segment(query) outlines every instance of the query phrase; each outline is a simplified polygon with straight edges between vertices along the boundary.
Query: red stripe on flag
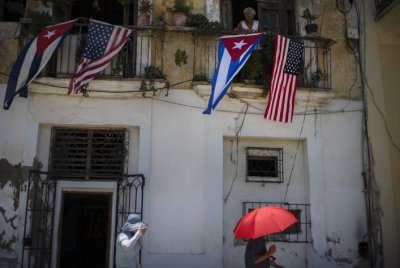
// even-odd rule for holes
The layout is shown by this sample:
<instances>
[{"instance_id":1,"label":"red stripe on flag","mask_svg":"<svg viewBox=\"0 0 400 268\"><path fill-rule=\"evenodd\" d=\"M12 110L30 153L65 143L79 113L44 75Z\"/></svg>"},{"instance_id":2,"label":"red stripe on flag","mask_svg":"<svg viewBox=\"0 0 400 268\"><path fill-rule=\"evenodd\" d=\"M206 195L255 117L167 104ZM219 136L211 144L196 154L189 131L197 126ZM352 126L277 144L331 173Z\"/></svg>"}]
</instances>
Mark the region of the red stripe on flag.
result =
<instances>
[{"instance_id":1,"label":"red stripe on flag","mask_svg":"<svg viewBox=\"0 0 400 268\"><path fill-rule=\"evenodd\" d=\"M124 45L128 39L132 31L129 29L117 26L116 25L108 41L107 47L103 55L94 60L87 59L81 58L81 64L78 66L77 71L72 78L70 82L69 89L69 94L73 93L71 92L77 93L80 91L82 86L90 82L95 76L106 68L112 61L116 56L120 50Z\"/></svg>"},{"instance_id":2,"label":"red stripe on flag","mask_svg":"<svg viewBox=\"0 0 400 268\"><path fill-rule=\"evenodd\" d=\"M287 57L290 39L277 35L275 42L275 49L274 62L271 82L269 95L264 117L271 120L282 122L292 122L294 109L296 87L297 83L297 75L295 75L284 73L284 69Z\"/></svg>"}]
</instances>

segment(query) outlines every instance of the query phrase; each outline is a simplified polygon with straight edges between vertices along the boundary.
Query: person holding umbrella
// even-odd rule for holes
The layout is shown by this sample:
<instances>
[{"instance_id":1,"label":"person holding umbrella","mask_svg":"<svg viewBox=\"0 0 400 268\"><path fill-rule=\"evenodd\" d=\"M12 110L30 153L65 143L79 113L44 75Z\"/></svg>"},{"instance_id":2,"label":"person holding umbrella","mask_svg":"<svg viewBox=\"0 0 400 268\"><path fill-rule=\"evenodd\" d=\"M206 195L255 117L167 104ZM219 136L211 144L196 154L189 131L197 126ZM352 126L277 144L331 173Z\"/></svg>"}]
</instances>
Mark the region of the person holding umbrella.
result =
<instances>
[{"instance_id":1,"label":"person holding umbrella","mask_svg":"<svg viewBox=\"0 0 400 268\"><path fill-rule=\"evenodd\" d=\"M273 206L266 206L264 207L256 208L239 219L234 231L234 239L250 239L246 247L245 256L245 268L267 268L271 267L278 268L282 268L284 267L275 263L273 255L276 251L276 245L271 245L267 252L265 241L263 237L269 234L285 231L284 230L298 221L293 214L284 208Z\"/></svg>"},{"instance_id":2,"label":"person holding umbrella","mask_svg":"<svg viewBox=\"0 0 400 268\"><path fill-rule=\"evenodd\" d=\"M121 229L121 233L118 235L116 243L116 268L132 268L141 267L139 261L139 254L142 244L142 236L147 232L148 225L142 222L139 215L135 214L130 214L126 221Z\"/></svg>"},{"instance_id":3,"label":"person holding umbrella","mask_svg":"<svg viewBox=\"0 0 400 268\"><path fill-rule=\"evenodd\" d=\"M273 255L276 251L276 245L271 245L267 251L265 242L263 236L255 239L250 239L247 244L245 254L245 268L267 268L271 267L278 268L284 268L283 266L279 265L274 262L275 258L274 259Z\"/></svg>"}]
</instances>

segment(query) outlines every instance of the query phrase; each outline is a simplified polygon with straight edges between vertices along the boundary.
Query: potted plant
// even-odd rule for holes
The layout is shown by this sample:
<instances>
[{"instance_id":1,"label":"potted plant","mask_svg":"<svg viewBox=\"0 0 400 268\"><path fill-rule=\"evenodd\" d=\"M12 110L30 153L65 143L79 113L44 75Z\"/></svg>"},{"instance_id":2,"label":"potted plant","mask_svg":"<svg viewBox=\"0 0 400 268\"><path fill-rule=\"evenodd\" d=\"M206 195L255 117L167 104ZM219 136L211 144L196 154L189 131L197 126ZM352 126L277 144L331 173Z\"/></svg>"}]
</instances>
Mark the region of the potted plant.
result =
<instances>
[{"instance_id":1,"label":"potted plant","mask_svg":"<svg viewBox=\"0 0 400 268\"><path fill-rule=\"evenodd\" d=\"M323 85L320 84L320 82L324 83L327 81L328 81L329 76L327 72L322 70L319 68L317 68L312 74L311 76L312 84L313 87L318 88Z\"/></svg>"},{"instance_id":2,"label":"potted plant","mask_svg":"<svg viewBox=\"0 0 400 268\"><path fill-rule=\"evenodd\" d=\"M153 7L151 0L142 0L139 2L138 9L138 14L139 12L137 24L140 25L149 25L150 23L150 14L152 13Z\"/></svg>"},{"instance_id":3,"label":"potted plant","mask_svg":"<svg viewBox=\"0 0 400 268\"><path fill-rule=\"evenodd\" d=\"M301 16L303 18L307 21L305 28L307 34L312 33L316 33L318 29L318 25L313 22L320 16L318 15L312 14L308 8L306 8Z\"/></svg>"},{"instance_id":4,"label":"potted plant","mask_svg":"<svg viewBox=\"0 0 400 268\"><path fill-rule=\"evenodd\" d=\"M172 13L173 22L175 26L186 26L187 16L190 13L193 8L193 3L189 0L174 0L174 3L171 8L164 3L168 11Z\"/></svg>"}]
</instances>

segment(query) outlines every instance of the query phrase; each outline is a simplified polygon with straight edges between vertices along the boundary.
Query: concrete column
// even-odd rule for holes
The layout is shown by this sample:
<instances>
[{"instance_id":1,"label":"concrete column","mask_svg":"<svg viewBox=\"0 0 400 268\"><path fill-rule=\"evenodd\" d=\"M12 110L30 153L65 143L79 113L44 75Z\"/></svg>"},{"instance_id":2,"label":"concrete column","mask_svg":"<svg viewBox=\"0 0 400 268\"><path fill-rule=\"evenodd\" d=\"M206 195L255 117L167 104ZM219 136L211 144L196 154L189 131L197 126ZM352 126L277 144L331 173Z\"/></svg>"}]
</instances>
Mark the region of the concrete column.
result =
<instances>
[{"instance_id":1,"label":"concrete column","mask_svg":"<svg viewBox=\"0 0 400 268\"><path fill-rule=\"evenodd\" d=\"M319 255L323 254L327 249L326 238L326 197L325 182L322 164L322 156L321 139L317 136L309 136L306 142L307 150L309 175L310 195L310 204L311 222L312 224L311 231L313 242L313 248L317 251Z\"/></svg>"},{"instance_id":2,"label":"concrete column","mask_svg":"<svg viewBox=\"0 0 400 268\"><path fill-rule=\"evenodd\" d=\"M223 137L221 133L216 133L209 130L206 135L205 174L205 191L206 213L206 254L210 259L210 267L218 268L223 266L223 199L222 195L223 191ZM210 117L205 120L212 120ZM207 122L206 122L206 129L208 126Z\"/></svg>"}]
</instances>

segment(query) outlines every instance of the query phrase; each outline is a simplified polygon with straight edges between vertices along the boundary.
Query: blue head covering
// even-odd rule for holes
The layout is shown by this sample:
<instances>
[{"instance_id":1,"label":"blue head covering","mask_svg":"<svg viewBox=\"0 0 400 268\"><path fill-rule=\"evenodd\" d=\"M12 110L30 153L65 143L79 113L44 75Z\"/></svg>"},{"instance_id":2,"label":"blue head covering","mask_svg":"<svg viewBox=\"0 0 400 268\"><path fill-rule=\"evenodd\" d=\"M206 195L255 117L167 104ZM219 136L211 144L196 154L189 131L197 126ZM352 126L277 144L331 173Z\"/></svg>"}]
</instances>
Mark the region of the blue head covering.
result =
<instances>
[{"instance_id":1,"label":"blue head covering","mask_svg":"<svg viewBox=\"0 0 400 268\"><path fill-rule=\"evenodd\" d=\"M128 217L121 230L123 232L131 232L141 227L142 226L148 226L146 223L142 222L139 215L137 214L130 214Z\"/></svg>"}]
</instances>

